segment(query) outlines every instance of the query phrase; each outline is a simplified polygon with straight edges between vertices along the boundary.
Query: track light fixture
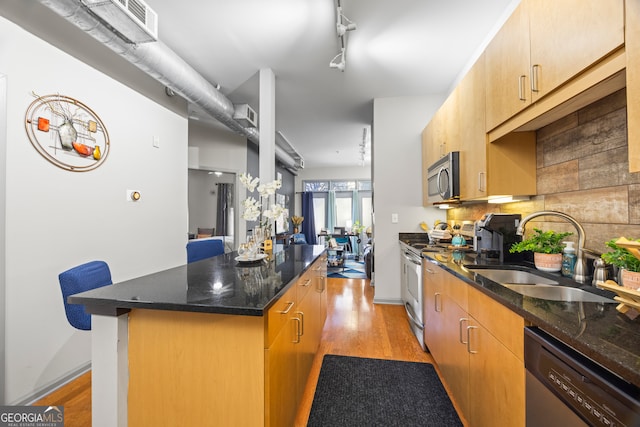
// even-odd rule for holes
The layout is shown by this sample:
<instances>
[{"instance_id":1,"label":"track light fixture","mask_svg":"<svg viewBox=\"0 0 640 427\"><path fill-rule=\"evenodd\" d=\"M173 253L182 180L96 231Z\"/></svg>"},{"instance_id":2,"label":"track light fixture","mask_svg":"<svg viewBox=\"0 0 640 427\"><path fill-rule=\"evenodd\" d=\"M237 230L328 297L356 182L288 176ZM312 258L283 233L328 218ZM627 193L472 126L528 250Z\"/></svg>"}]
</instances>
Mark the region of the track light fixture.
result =
<instances>
[{"instance_id":1,"label":"track light fixture","mask_svg":"<svg viewBox=\"0 0 640 427\"><path fill-rule=\"evenodd\" d=\"M339 69L343 73L346 65L345 53L344 49L332 59L329 64L330 68L334 68Z\"/></svg>"},{"instance_id":2,"label":"track light fixture","mask_svg":"<svg viewBox=\"0 0 640 427\"><path fill-rule=\"evenodd\" d=\"M341 7L337 7L337 22L336 27L338 36L340 37L344 36L347 31L352 31L357 29L357 25L346 17L342 12Z\"/></svg>"},{"instance_id":3,"label":"track light fixture","mask_svg":"<svg viewBox=\"0 0 640 427\"><path fill-rule=\"evenodd\" d=\"M346 39L346 33L356 29L357 25L346 17L342 12L342 8L339 0L337 0L336 17L336 30L339 42L340 53L331 60L329 64L330 68L338 69L342 72L344 72L346 65L346 50L347 46Z\"/></svg>"}]
</instances>

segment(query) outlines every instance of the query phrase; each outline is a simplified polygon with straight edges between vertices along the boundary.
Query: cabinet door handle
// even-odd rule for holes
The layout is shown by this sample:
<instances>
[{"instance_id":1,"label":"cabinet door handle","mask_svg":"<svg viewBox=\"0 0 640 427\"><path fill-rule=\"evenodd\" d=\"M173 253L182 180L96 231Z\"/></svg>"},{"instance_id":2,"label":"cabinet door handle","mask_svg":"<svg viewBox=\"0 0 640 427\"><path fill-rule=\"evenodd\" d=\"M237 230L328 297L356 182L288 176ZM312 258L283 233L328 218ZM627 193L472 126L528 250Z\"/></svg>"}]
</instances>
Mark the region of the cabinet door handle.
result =
<instances>
[{"instance_id":1,"label":"cabinet door handle","mask_svg":"<svg viewBox=\"0 0 640 427\"><path fill-rule=\"evenodd\" d=\"M430 274L435 274L435 272L427 267L425 267L425 272L429 273Z\"/></svg>"},{"instance_id":2,"label":"cabinet door handle","mask_svg":"<svg viewBox=\"0 0 640 427\"><path fill-rule=\"evenodd\" d=\"M295 313L301 317L298 320L300 321L299 336L300 337L304 335L304 313L299 311Z\"/></svg>"},{"instance_id":3,"label":"cabinet door handle","mask_svg":"<svg viewBox=\"0 0 640 427\"><path fill-rule=\"evenodd\" d=\"M279 311L280 314L288 314L292 307L293 307L294 303L294 302L291 301L287 303L287 308L286 306L285 310Z\"/></svg>"},{"instance_id":4,"label":"cabinet door handle","mask_svg":"<svg viewBox=\"0 0 640 427\"><path fill-rule=\"evenodd\" d=\"M538 64L534 64L531 68L531 91L533 92L537 92L539 91L538 84L538 70L540 69L540 65Z\"/></svg>"},{"instance_id":5,"label":"cabinet door handle","mask_svg":"<svg viewBox=\"0 0 640 427\"><path fill-rule=\"evenodd\" d=\"M320 285L320 288L316 287L317 291L321 293L324 292L325 288L325 277L323 276L318 276L317 279Z\"/></svg>"},{"instance_id":6,"label":"cabinet door handle","mask_svg":"<svg viewBox=\"0 0 640 427\"><path fill-rule=\"evenodd\" d=\"M459 340L461 344L468 344L468 338L466 342L463 337L463 323L468 322L468 318L460 318L459 321Z\"/></svg>"},{"instance_id":7,"label":"cabinet door handle","mask_svg":"<svg viewBox=\"0 0 640 427\"><path fill-rule=\"evenodd\" d=\"M518 92L519 100L524 101L526 101L526 98L524 94L525 90L524 88L525 84L524 81L526 77L525 75L521 75L520 77L519 75L518 86Z\"/></svg>"},{"instance_id":8,"label":"cabinet door handle","mask_svg":"<svg viewBox=\"0 0 640 427\"><path fill-rule=\"evenodd\" d=\"M434 306L435 312L441 312L442 310L441 302L439 305L438 301L440 300L441 294L436 292L434 295Z\"/></svg>"},{"instance_id":9,"label":"cabinet door handle","mask_svg":"<svg viewBox=\"0 0 640 427\"><path fill-rule=\"evenodd\" d=\"M295 343L300 343L300 339L301 333L300 335L301 323L301 319L297 318L298 317L294 317L291 319L297 322L296 329L296 337L294 341L291 342Z\"/></svg>"},{"instance_id":10,"label":"cabinet door handle","mask_svg":"<svg viewBox=\"0 0 640 427\"><path fill-rule=\"evenodd\" d=\"M476 354L479 352L476 350L472 350L471 347L471 341L470 337L471 333L470 331L473 329L477 329L477 327L475 326L467 326L467 349L468 353L472 354Z\"/></svg>"},{"instance_id":11,"label":"cabinet door handle","mask_svg":"<svg viewBox=\"0 0 640 427\"><path fill-rule=\"evenodd\" d=\"M479 172L478 175L478 191L484 192L485 190L485 172Z\"/></svg>"}]
</instances>

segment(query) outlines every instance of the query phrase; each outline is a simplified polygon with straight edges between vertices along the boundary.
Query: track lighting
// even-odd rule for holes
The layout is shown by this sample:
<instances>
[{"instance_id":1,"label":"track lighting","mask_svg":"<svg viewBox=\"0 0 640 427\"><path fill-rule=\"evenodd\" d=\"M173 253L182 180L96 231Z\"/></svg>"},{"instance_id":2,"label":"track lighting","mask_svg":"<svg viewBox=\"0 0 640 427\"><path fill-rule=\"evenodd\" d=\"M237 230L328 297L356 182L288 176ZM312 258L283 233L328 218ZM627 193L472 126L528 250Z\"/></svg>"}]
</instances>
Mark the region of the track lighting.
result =
<instances>
[{"instance_id":1,"label":"track lighting","mask_svg":"<svg viewBox=\"0 0 640 427\"><path fill-rule=\"evenodd\" d=\"M346 17L342 12L341 7L337 7L337 22L336 27L338 36L340 37L344 36L347 31L352 31L357 29L357 25Z\"/></svg>"},{"instance_id":2,"label":"track lighting","mask_svg":"<svg viewBox=\"0 0 640 427\"><path fill-rule=\"evenodd\" d=\"M347 45L346 40L346 33L356 29L357 25L346 17L342 12L342 8L339 0L337 1L336 16L336 30L339 41L340 53L331 60L329 66L332 68L338 69L342 72L344 72L346 65L346 49Z\"/></svg>"},{"instance_id":3,"label":"track lighting","mask_svg":"<svg viewBox=\"0 0 640 427\"><path fill-rule=\"evenodd\" d=\"M338 54L331 60L329 64L330 68L334 68L338 69L343 72L344 72L346 64L345 57L345 51L343 50Z\"/></svg>"}]
</instances>

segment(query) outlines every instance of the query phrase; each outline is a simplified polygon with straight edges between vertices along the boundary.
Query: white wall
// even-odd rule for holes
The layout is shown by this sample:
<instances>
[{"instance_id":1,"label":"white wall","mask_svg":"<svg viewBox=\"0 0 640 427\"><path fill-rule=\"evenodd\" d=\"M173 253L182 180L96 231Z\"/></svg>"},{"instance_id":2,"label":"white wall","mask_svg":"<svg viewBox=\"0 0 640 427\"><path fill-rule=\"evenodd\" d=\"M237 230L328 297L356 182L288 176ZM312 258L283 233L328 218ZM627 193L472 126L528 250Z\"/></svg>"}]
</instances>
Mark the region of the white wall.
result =
<instances>
[{"instance_id":1,"label":"white wall","mask_svg":"<svg viewBox=\"0 0 640 427\"><path fill-rule=\"evenodd\" d=\"M400 282L400 254L398 240L398 232L420 232L419 222L425 221L431 226L436 219L444 220L446 216L445 211L430 207L425 209L422 204L421 132L445 99L444 95L435 96L384 98L374 100L373 141L372 145L373 159L374 203L375 224L374 229L374 248L375 252L374 271L375 290L374 303L401 303ZM391 223L392 214L398 214L398 223Z\"/></svg>"},{"instance_id":2,"label":"white wall","mask_svg":"<svg viewBox=\"0 0 640 427\"><path fill-rule=\"evenodd\" d=\"M186 261L187 211L187 150L188 124L185 118L164 108L0 17L0 73L7 76L6 195L3 199L6 216L6 249L4 281L6 287L5 402L9 404L20 402L90 362L90 333L73 329L66 321L57 275L66 269L94 259L103 259L110 265L114 282L120 281L182 264ZM28 141L24 126L25 110L33 100L32 91L42 95L59 93L81 100L95 111L106 125L110 136L111 150L104 164L94 171L78 173L62 170L42 158ZM135 203L126 201L126 189L140 190L143 199ZM160 136L160 149L152 146L152 136Z\"/></svg>"}]
</instances>

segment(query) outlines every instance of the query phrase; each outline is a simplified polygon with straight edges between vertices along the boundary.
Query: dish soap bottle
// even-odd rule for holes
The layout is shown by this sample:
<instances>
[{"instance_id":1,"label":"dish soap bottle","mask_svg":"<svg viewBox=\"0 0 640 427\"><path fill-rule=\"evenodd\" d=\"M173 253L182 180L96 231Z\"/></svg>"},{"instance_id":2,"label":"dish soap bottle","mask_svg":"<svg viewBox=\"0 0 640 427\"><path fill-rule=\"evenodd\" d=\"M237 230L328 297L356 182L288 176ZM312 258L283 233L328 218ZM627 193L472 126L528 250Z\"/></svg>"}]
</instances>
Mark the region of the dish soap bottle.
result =
<instances>
[{"instance_id":1,"label":"dish soap bottle","mask_svg":"<svg viewBox=\"0 0 640 427\"><path fill-rule=\"evenodd\" d=\"M577 257L575 253L574 242L562 242L565 244L565 248L563 250L561 274L567 277L573 277L574 271L575 266Z\"/></svg>"}]
</instances>

